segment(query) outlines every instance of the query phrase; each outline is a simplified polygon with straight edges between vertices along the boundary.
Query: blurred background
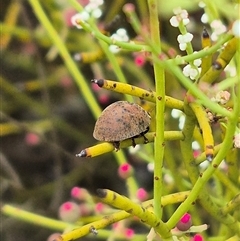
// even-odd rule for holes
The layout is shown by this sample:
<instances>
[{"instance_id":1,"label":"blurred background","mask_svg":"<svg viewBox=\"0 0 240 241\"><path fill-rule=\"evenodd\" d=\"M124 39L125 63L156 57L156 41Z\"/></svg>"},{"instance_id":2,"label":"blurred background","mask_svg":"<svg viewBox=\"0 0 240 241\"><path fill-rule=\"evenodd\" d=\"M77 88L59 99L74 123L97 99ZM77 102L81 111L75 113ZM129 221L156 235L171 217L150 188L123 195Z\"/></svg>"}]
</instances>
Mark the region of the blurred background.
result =
<instances>
[{"instance_id":1,"label":"blurred background","mask_svg":"<svg viewBox=\"0 0 240 241\"><path fill-rule=\"evenodd\" d=\"M75 186L86 188L89 192L94 193L97 188L107 188L126 195L126 182L118 176L118 165L112 153L93 158L78 158L74 156L85 148L97 144L92 135L95 122L95 118L80 88L70 74L57 49L53 44L46 31L45 27L41 25L28 1L1 1L0 5L1 13L1 96L1 202L18 206L26 210L49 217L58 218L58 210L60 205L70 198L70 191ZM104 78L118 81L110 63L102 51L98 42L94 37L72 25L71 18L77 11L66 1L49 1L39 1L44 10L85 80L101 109L118 100L124 100L126 96L101 89L91 84L91 78ZM193 45L195 50L201 49L201 36L203 24L199 21L204 11L198 7L196 1L173 1L173 6L161 0L161 26L162 38L166 52L172 50L174 56L179 52L176 38L179 33L177 29L170 26L169 20L173 14L171 9L178 4L189 11L191 22L190 26L191 32L194 36ZM115 33L120 28L124 28L130 39L141 41L141 37L136 34L128 22L122 10L123 5L127 2L135 5L137 13L142 23L143 29L147 27L148 12L146 3L139 4L138 1L114 1L106 0L101 7L102 14L97 23L100 29L108 35ZM146 53L133 53L121 51L115 55L128 83L150 90L154 90L154 85L152 65L147 59ZM1 240L11 241L36 240L46 240L53 231L14 219L3 215L1 221ZM141 187L148 191L150 198L152 189L152 173L148 162L137 154L123 149L129 163L134 167L136 179ZM185 91L172 75L166 72L166 94L183 100ZM171 118L171 110L166 109L166 130L178 130L178 120ZM181 163L177 142L167 143L168 150L174 150L173 157L181 168ZM147 147L141 147L142 153L147 152L151 160L153 156L153 146L150 142ZM79 1L84 7L89 1ZM171 191L180 191L175 187L170 187ZM141 103L135 97L134 102Z\"/></svg>"}]
</instances>

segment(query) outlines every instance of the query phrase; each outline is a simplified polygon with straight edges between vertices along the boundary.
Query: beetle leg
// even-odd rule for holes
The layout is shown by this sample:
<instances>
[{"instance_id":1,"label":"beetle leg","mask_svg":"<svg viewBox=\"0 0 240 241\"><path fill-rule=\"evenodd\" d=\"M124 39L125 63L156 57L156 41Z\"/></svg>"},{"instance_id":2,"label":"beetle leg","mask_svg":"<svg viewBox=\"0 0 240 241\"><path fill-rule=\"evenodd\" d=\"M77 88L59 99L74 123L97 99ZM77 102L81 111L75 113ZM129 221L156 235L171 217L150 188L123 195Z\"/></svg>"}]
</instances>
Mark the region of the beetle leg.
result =
<instances>
[{"instance_id":1,"label":"beetle leg","mask_svg":"<svg viewBox=\"0 0 240 241\"><path fill-rule=\"evenodd\" d=\"M145 133L141 133L141 135L144 139L144 144L148 143L149 142L147 138L144 134Z\"/></svg>"},{"instance_id":2,"label":"beetle leg","mask_svg":"<svg viewBox=\"0 0 240 241\"><path fill-rule=\"evenodd\" d=\"M135 137L130 138L132 139L132 146L135 147L136 145L134 138Z\"/></svg>"},{"instance_id":3,"label":"beetle leg","mask_svg":"<svg viewBox=\"0 0 240 241\"><path fill-rule=\"evenodd\" d=\"M114 143L113 141L113 146L114 146L116 153L119 149L120 151L120 142L119 141L115 141Z\"/></svg>"}]
</instances>

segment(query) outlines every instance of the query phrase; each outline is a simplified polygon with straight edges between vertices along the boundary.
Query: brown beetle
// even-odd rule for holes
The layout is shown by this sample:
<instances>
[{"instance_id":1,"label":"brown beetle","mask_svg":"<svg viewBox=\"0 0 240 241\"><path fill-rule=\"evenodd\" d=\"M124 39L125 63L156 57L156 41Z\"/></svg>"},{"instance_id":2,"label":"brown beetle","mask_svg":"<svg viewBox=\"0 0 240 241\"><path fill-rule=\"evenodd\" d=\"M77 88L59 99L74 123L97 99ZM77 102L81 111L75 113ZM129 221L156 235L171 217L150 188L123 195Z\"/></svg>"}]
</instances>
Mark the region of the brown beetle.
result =
<instances>
[{"instance_id":1,"label":"brown beetle","mask_svg":"<svg viewBox=\"0 0 240 241\"><path fill-rule=\"evenodd\" d=\"M131 138L132 140L132 145L135 146L134 138L141 136L143 136L146 144L149 140L143 135L148 132L151 119L150 115L140 106L136 104L125 101L118 101L105 108L100 116L96 122L94 130L93 135L96 140L103 141L112 142L116 150L119 150L119 142Z\"/></svg>"}]
</instances>

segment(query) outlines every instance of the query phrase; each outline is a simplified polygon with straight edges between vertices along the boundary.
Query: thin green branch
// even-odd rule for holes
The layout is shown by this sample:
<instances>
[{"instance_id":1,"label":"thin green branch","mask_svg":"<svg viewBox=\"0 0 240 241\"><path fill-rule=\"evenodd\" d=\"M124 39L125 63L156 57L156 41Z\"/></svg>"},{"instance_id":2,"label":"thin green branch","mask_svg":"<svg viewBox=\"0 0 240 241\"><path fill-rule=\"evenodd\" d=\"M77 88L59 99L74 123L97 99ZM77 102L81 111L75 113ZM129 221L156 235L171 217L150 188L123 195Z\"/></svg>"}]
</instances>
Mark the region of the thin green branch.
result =
<instances>
[{"instance_id":1,"label":"thin green branch","mask_svg":"<svg viewBox=\"0 0 240 241\"><path fill-rule=\"evenodd\" d=\"M65 222L56 220L49 218L36 214L20 209L21 208L11 206L6 204L1 207L1 212L5 215L12 216L17 219L33 224L44 227L49 229L62 231L68 228L74 228L79 227L75 224L67 223Z\"/></svg>"},{"instance_id":2,"label":"thin green branch","mask_svg":"<svg viewBox=\"0 0 240 241\"><path fill-rule=\"evenodd\" d=\"M44 12L41 5L39 1L29 0L29 2L32 7L34 11L36 16L40 22L42 26L44 26L49 36L53 43L53 44L58 50L66 66L73 77L80 91L87 103L90 109L95 117L96 118L100 115L101 111L100 107L99 106L96 101L94 96L86 82L83 75L80 72L68 51L65 46L64 43L59 36L57 31L54 28Z\"/></svg>"},{"instance_id":3,"label":"thin green branch","mask_svg":"<svg viewBox=\"0 0 240 241\"><path fill-rule=\"evenodd\" d=\"M156 137L154 143L155 150L154 165L154 210L155 214L158 218L162 218L162 207L156 204L160 203L161 198L163 190L162 185L163 185L162 180L162 171L164 151L164 145L165 147L164 138L164 121L165 99L165 82L164 69L157 62L153 62L154 76L155 80L156 94ZM151 40L153 45L157 46L159 55L161 52L160 29L158 11L158 1L154 0L148 0L150 26L150 30Z\"/></svg>"}]
</instances>

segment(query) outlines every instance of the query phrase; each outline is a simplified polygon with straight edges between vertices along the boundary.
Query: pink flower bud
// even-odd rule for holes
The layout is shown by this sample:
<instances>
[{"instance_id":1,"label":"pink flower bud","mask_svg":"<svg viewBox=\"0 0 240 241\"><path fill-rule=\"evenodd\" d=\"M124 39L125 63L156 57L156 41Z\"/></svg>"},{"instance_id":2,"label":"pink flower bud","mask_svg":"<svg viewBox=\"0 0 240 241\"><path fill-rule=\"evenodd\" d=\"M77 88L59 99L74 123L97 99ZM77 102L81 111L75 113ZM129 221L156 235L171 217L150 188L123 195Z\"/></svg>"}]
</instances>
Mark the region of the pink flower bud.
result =
<instances>
[{"instance_id":1,"label":"pink flower bud","mask_svg":"<svg viewBox=\"0 0 240 241\"><path fill-rule=\"evenodd\" d=\"M35 146L39 144L40 142L40 137L35 133L30 132L26 134L25 137L25 141L27 145L31 146Z\"/></svg>"},{"instance_id":2,"label":"pink flower bud","mask_svg":"<svg viewBox=\"0 0 240 241\"><path fill-rule=\"evenodd\" d=\"M60 79L60 83L61 87L66 88L68 88L72 86L73 84L72 79L68 76L64 76Z\"/></svg>"},{"instance_id":3,"label":"pink flower bud","mask_svg":"<svg viewBox=\"0 0 240 241\"><path fill-rule=\"evenodd\" d=\"M104 94L100 94L98 98L100 103L103 105L107 105L108 104L110 99L109 96L110 95Z\"/></svg>"},{"instance_id":4,"label":"pink flower bud","mask_svg":"<svg viewBox=\"0 0 240 241\"><path fill-rule=\"evenodd\" d=\"M133 229L129 228L128 227L125 231L125 235L127 239L129 239L133 238L133 237L135 233Z\"/></svg>"},{"instance_id":5,"label":"pink flower bud","mask_svg":"<svg viewBox=\"0 0 240 241\"><path fill-rule=\"evenodd\" d=\"M194 237L190 240L193 241L204 241L203 237L201 236L203 235L198 234L194 235Z\"/></svg>"},{"instance_id":6,"label":"pink flower bud","mask_svg":"<svg viewBox=\"0 0 240 241\"><path fill-rule=\"evenodd\" d=\"M94 207L95 213L99 214L97 213L103 213L104 209L105 209L106 205L100 202L95 204L95 209Z\"/></svg>"},{"instance_id":7,"label":"pink flower bud","mask_svg":"<svg viewBox=\"0 0 240 241\"><path fill-rule=\"evenodd\" d=\"M135 7L134 4L130 3L128 3L123 6L123 11L126 13L131 13L135 11Z\"/></svg>"},{"instance_id":8,"label":"pink flower bud","mask_svg":"<svg viewBox=\"0 0 240 241\"><path fill-rule=\"evenodd\" d=\"M118 175L123 179L125 179L131 176L133 172L133 169L131 165L127 163L123 163L125 164L120 165L118 169Z\"/></svg>"},{"instance_id":9,"label":"pink flower bud","mask_svg":"<svg viewBox=\"0 0 240 241\"><path fill-rule=\"evenodd\" d=\"M71 191L71 195L72 197L77 199L81 201L85 201L90 198L90 194L89 193L86 189L78 187L73 187Z\"/></svg>"},{"instance_id":10,"label":"pink flower bud","mask_svg":"<svg viewBox=\"0 0 240 241\"><path fill-rule=\"evenodd\" d=\"M75 222L79 219L80 215L79 207L76 203L68 201L62 204L59 209L59 218L64 221L69 222Z\"/></svg>"},{"instance_id":11,"label":"pink flower bud","mask_svg":"<svg viewBox=\"0 0 240 241\"><path fill-rule=\"evenodd\" d=\"M139 201L143 201L147 200L148 196L148 195L147 191L143 188L139 188L137 191L137 194L136 195Z\"/></svg>"},{"instance_id":12,"label":"pink flower bud","mask_svg":"<svg viewBox=\"0 0 240 241\"><path fill-rule=\"evenodd\" d=\"M185 231L189 229L192 225L191 215L188 213L186 213L186 215L185 213L177 224L176 227L179 228L177 229L181 231Z\"/></svg>"},{"instance_id":13,"label":"pink flower bud","mask_svg":"<svg viewBox=\"0 0 240 241\"><path fill-rule=\"evenodd\" d=\"M135 63L137 67L141 67L145 64L146 60L145 61L145 56L144 56L140 54L141 55L137 55L134 60Z\"/></svg>"},{"instance_id":14,"label":"pink flower bud","mask_svg":"<svg viewBox=\"0 0 240 241\"><path fill-rule=\"evenodd\" d=\"M58 237L62 234L60 233L54 233L50 235L47 239L47 241L52 241L58 238L60 238Z\"/></svg>"}]
</instances>

